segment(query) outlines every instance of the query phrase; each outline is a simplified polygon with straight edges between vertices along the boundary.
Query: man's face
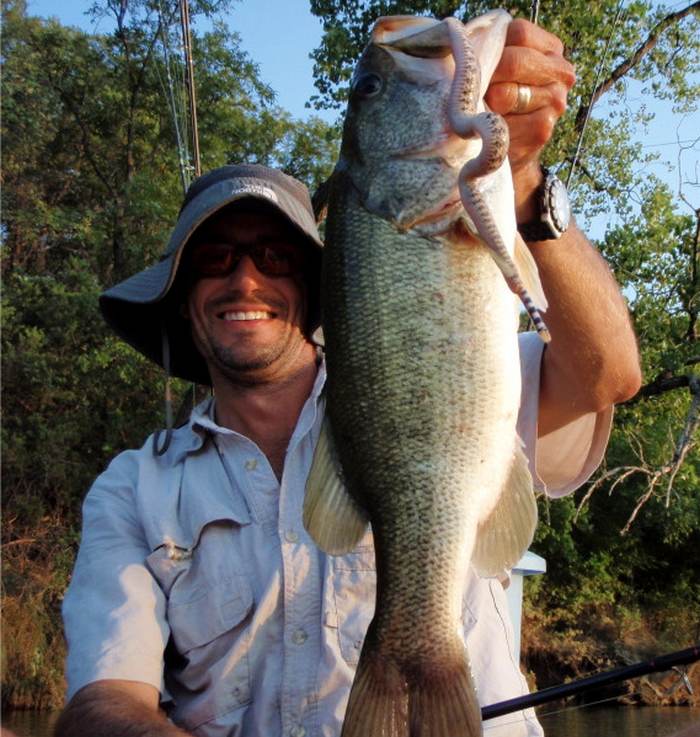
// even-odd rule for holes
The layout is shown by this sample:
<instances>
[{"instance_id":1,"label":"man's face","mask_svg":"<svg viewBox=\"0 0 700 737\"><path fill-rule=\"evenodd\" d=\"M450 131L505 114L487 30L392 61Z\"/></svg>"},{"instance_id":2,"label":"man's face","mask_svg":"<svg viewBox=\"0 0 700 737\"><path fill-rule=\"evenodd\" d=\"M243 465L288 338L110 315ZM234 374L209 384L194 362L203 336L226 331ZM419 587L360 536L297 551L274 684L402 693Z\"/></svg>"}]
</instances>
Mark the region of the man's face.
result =
<instances>
[{"instance_id":1,"label":"man's face","mask_svg":"<svg viewBox=\"0 0 700 737\"><path fill-rule=\"evenodd\" d=\"M195 343L204 357L215 385L222 379L251 385L285 377L316 353L304 334L307 304L303 275L273 276L261 272L250 255L244 254L229 275L200 277L189 290L188 311ZM196 231L188 245L189 254L201 244L229 244L243 247L299 244L300 238L281 216L274 213L227 209L211 217Z\"/></svg>"}]
</instances>

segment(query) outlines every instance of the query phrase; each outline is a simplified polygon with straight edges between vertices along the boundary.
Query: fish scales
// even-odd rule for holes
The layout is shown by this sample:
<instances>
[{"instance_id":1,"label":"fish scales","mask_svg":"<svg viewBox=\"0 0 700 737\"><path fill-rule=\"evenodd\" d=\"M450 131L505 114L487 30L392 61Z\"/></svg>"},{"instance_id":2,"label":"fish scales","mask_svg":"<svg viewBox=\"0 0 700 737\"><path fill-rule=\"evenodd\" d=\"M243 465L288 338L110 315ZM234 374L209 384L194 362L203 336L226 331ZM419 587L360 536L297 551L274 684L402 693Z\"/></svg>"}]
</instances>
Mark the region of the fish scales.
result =
<instances>
[{"instance_id":1,"label":"fish scales","mask_svg":"<svg viewBox=\"0 0 700 737\"><path fill-rule=\"evenodd\" d=\"M516 562L531 539L536 514L527 464L515 429L520 393L516 303L505 279L493 251L472 232L474 227L461 207L457 186L461 166L479 154L479 141L464 141L450 131L448 103L455 69L445 25L431 19L381 18L357 69L345 125L341 157L331 180L322 281L323 322L327 360L326 416L307 485L303 522L321 548L332 554L351 550L371 521L377 565L377 597L374 617L365 638L343 728L343 737L473 737L481 733L480 711L460 630L464 589L469 563L488 576ZM514 235L512 188L506 162L476 185L475 196L512 250ZM491 53L481 37L480 53L489 77L503 44L506 13L488 15L476 32L498 26L497 49Z\"/></svg>"},{"instance_id":2,"label":"fish scales","mask_svg":"<svg viewBox=\"0 0 700 737\"><path fill-rule=\"evenodd\" d=\"M416 618L427 623L444 622L443 639L454 644L455 607L461 607L458 581L466 570L465 527L470 514L465 484L475 487L474 494L501 486L513 451L501 442L502 433L513 433L517 398L510 402L508 412L495 397L518 392L518 382L497 366L518 366L515 326L489 322L490 310L508 310L515 320L512 297L484 246L400 234L388 223L364 210L350 187L336 181L331 197L324 268L324 301L334 305L324 318L328 368L327 401L336 446L350 485L360 490L372 523L378 568L378 607L375 632L381 637L383 622L403 624L397 656L432 647L431 642L416 642ZM436 627L430 626L431 638L438 635ZM405 616L411 596L415 604ZM480 507L472 503L473 516ZM453 604L446 612L444 601Z\"/></svg>"}]
</instances>

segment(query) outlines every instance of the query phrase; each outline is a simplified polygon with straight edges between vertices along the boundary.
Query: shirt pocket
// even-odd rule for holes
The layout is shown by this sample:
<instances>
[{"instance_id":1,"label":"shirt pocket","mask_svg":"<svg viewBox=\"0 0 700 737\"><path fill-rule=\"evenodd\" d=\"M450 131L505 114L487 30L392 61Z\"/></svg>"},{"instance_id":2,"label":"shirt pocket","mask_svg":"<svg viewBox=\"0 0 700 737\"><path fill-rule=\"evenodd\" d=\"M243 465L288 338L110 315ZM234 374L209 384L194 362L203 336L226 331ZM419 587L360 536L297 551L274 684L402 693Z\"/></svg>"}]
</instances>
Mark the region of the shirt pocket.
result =
<instances>
[{"instance_id":1,"label":"shirt pocket","mask_svg":"<svg viewBox=\"0 0 700 737\"><path fill-rule=\"evenodd\" d=\"M328 557L324 599L324 622L326 626L336 629L340 651L343 658L350 665L357 665L364 638L375 611L376 583L377 579L375 555L371 532L368 532L353 551L344 555Z\"/></svg>"},{"instance_id":2,"label":"shirt pocket","mask_svg":"<svg viewBox=\"0 0 700 737\"><path fill-rule=\"evenodd\" d=\"M207 586L189 586L187 579L181 579L171 592L167 615L173 641L185 664L174 676L185 690L185 698L179 688L173 688L176 704L173 716L190 732L224 714L243 708L251 702L251 674L249 654L251 636L250 625L253 607L253 594L249 583L242 575L233 577Z\"/></svg>"},{"instance_id":3,"label":"shirt pocket","mask_svg":"<svg viewBox=\"0 0 700 737\"><path fill-rule=\"evenodd\" d=\"M232 554L233 540L237 526L230 520L216 520L204 526L195 545L188 547L166 543L148 556L147 564L168 597L166 615L172 641L178 655L165 679L175 702L174 714L189 729L249 703L251 699L251 678L249 654L254 603L253 590L241 560Z\"/></svg>"},{"instance_id":4,"label":"shirt pocket","mask_svg":"<svg viewBox=\"0 0 700 737\"><path fill-rule=\"evenodd\" d=\"M249 584L243 576L235 575L216 584L208 585L197 584L193 586L183 585L176 585L171 592L167 613L171 634L179 652L185 654L193 649L207 645L225 633L229 633L240 625L245 620L253 605L253 595Z\"/></svg>"}]
</instances>

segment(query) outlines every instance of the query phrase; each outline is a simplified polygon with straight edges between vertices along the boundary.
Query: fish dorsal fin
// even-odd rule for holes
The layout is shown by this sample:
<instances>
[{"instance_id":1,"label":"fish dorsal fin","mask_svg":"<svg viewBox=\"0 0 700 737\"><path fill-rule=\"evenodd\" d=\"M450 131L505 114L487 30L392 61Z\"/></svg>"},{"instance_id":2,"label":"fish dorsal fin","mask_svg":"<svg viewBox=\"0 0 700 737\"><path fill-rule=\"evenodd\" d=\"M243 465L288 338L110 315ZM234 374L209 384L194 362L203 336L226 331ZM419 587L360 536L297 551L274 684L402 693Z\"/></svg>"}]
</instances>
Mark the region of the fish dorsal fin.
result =
<instances>
[{"instance_id":1,"label":"fish dorsal fin","mask_svg":"<svg viewBox=\"0 0 700 737\"><path fill-rule=\"evenodd\" d=\"M516 232L515 248L514 253L514 260L523 283L536 306L542 311L546 310L548 306L544 291L539 275L538 267L530 250L521 236Z\"/></svg>"},{"instance_id":2,"label":"fish dorsal fin","mask_svg":"<svg viewBox=\"0 0 700 737\"><path fill-rule=\"evenodd\" d=\"M340 465L336 453L329 420L325 416L306 485L303 515L304 526L319 547L328 554L342 554L350 551L355 547L367 529L368 520L367 516L350 495L344 482Z\"/></svg>"},{"instance_id":3,"label":"fish dorsal fin","mask_svg":"<svg viewBox=\"0 0 700 737\"><path fill-rule=\"evenodd\" d=\"M480 576L494 576L500 574L503 570L512 568L526 551L532 541L537 521L537 506L533 490L533 484L526 457L518 439L509 475L499 501L488 517L480 523L471 562Z\"/></svg>"}]
</instances>

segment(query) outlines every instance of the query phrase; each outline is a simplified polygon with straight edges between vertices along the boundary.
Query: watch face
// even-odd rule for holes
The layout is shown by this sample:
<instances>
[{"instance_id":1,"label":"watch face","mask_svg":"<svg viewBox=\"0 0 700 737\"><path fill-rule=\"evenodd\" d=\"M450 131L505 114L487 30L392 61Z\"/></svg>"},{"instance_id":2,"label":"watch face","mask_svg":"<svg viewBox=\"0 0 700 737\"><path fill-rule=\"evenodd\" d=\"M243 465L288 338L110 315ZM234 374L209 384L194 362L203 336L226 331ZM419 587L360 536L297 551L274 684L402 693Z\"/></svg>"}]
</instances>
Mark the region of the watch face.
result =
<instances>
[{"instance_id":1,"label":"watch face","mask_svg":"<svg viewBox=\"0 0 700 737\"><path fill-rule=\"evenodd\" d=\"M569 226L571 217L569 199L565 185L552 173L543 168L545 176L544 182L538 196L540 212L538 217L530 222L518 225L518 229L525 240L529 242L536 241L555 240L561 237Z\"/></svg>"},{"instance_id":2,"label":"watch face","mask_svg":"<svg viewBox=\"0 0 700 737\"><path fill-rule=\"evenodd\" d=\"M570 219L570 207L567 190L564 184L557 177L552 177L549 192L549 208L554 227L560 232L564 232L568 227Z\"/></svg>"}]
</instances>

